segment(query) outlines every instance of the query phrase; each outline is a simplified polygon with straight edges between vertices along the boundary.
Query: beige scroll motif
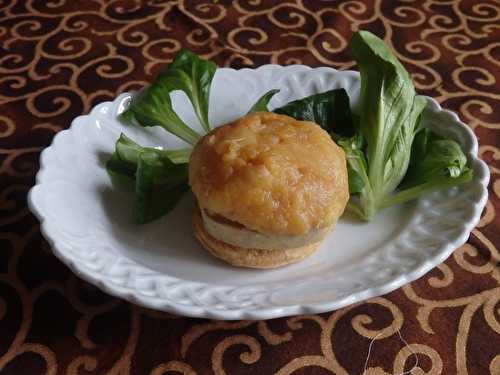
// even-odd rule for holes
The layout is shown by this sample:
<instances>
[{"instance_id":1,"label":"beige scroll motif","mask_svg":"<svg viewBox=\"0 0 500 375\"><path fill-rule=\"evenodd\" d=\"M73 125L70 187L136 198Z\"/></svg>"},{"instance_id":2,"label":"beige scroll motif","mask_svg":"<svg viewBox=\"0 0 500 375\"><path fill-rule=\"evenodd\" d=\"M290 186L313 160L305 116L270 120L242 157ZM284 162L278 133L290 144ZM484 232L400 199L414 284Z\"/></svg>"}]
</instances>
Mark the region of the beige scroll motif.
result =
<instances>
[{"instance_id":1,"label":"beige scroll motif","mask_svg":"<svg viewBox=\"0 0 500 375\"><path fill-rule=\"evenodd\" d=\"M440 300L432 300L423 298L418 296L410 285L403 288L404 291L408 298L421 306L418 311L417 318L423 330L431 334L435 333L429 323L429 316L434 309L441 308L464 307L463 311L460 318L456 342L455 344L456 362L457 373L461 375L468 374L467 367L467 341L472 319L482 305L485 319L490 328L497 332L500 332L500 325L498 321L495 317L494 310L500 299L500 287L495 288L473 295L465 297L458 297L454 299ZM473 267L467 263L462 263L469 271L473 272L478 271L482 273L490 272L493 277L497 277L494 269L489 269L489 266L485 267ZM457 259L462 259L459 254ZM485 240L484 236L481 240Z\"/></svg>"},{"instance_id":2,"label":"beige scroll motif","mask_svg":"<svg viewBox=\"0 0 500 375\"><path fill-rule=\"evenodd\" d=\"M430 277L428 281L428 282L431 287L438 288L443 288L448 286L451 285L454 279L454 274L452 270L446 263L443 263L439 265L438 264L437 268L442 274L442 278L434 277Z\"/></svg>"},{"instance_id":3,"label":"beige scroll motif","mask_svg":"<svg viewBox=\"0 0 500 375\"><path fill-rule=\"evenodd\" d=\"M305 321L313 321L320 329L320 338L322 355L308 355L295 358L278 370L277 374L283 375L292 373L299 368L310 366L318 366L330 370L339 375L347 373L335 356L331 338L337 322L345 316L348 312L353 311L360 305L358 304L335 312L326 320L318 316L298 316L287 319L287 324L291 331L278 334L271 331L266 322L241 321L237 322L211 322L193 327L182 337L181 346L182 357L186 358L188 351L192 344L202 336L214 331L235 331L257 324L257 330L267 343L274 346L281 345L293 339L293 331L302 329ZM371 338L376 337L376 341L393 335L400 330L403 322L402 313L396 305L387 299L379 297L367 302L384 307L392 315L393 320L388 326L375 330L367 327L373 320L370 316L362 314L355 315L352 319L351 323L355 332L364 337ZM237 344L242 344L248 347L249 351L242 354L240 358L245 363L251 364L259 360L261 353L260 344L251 336L232 333L217 344L212 353L212 366L215 373L220 374L230 373L224 369L223 362L224 353L230 347Z\"/></svg>"},{"instance_id":4,"label":"beige scroll motif","mask_svg":"<svg viewBox=\"0 0 500 375\"><path fill-rule=\"evenodd\" d=\"M397 355L394 362L393 373L395 375L404 373L406 368L405 366L409 358L417 354L423 354L431 360L431 367L429 371L425 372L419 367L407 373L414 375L418 374L425 375L438 375L442 374L443 367L443 363L441 357L437 351L431 347L421 344L409 344L401 349Z\"/></svg>"},{"instance_id":5,"label":"beige scroll motif","mask_svg":"<svg viewBox=\"0 0 500 375\"><path fill-rule=\"evenodd\" d=\"M255 363L260 359L261 353L261 344L253 337L246 335L239 334L237 335L227 336L215 346L212 355L212 368L215 375L226 375L231 374L224 370L223 361L224 354L231 346L238 345L245 345L249 350L244 352L239 356L241 361L247 365Z\"/></svg>"},{"instance_id":6,"label":"beige scroll motif","mask_svg":"<svg viewBox=\"0 0 500 375\"><path fill-rule=\"evenodd\" d=\"M66 375L80 375L84 371L80 372L81 369L90 372L96 369L98 362L94 357L87 355L82 355L74 358L68 366L66 370Z\"/></svg>"},{"instance_id":7,"label":"beige scroll motif","mask_svg":"<svg viewBox=\"0 0 500 375\"><path fill-rule=\"evenodd\" d=\"M195 375L197 374L190 365L184 362L178 361L170 361L167 363L159 365L151 371L150 375L163 375L169 372L173 372L180 373L183 375Z\"/></svg>"}]
</instances>

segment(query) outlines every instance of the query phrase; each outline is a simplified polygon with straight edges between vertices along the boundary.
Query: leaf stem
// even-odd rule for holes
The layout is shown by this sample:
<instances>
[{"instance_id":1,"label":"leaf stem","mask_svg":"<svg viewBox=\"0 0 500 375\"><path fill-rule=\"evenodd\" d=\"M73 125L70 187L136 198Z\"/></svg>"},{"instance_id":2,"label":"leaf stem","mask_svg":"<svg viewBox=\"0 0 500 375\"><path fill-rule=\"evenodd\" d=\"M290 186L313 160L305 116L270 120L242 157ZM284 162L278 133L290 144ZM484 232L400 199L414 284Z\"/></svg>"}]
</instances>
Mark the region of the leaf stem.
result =
<instances>
[{"instance_id":1,"label":"leaf stem","mask_svg":"<svg viewBox=\"0 0 500 375\"><path fill-rule=\"evenodd\" d=\"M455 179L450 177L428 182L419 185L400 191L393 195L388 196L383 199L379 207L381 209L408 202L419 197L424 194L462 184L469 182L472 178L472 170L467 170Z\"/></svg>"}]
</instances>

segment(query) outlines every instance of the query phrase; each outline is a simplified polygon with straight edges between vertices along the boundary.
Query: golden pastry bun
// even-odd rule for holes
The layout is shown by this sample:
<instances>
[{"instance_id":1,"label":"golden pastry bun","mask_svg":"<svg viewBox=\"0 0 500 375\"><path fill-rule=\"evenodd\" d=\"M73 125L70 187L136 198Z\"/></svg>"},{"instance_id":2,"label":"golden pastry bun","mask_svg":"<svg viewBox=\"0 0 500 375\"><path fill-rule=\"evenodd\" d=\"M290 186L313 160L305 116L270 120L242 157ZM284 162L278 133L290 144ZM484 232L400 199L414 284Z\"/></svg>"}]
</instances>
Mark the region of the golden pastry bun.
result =
<instances>
[{"instance_id":1,"label":"golden pastry bun","mask_svg":"<svg viewBox=\"0 0 500 375\"><path fill-rule=\"evenodd\" d=\"M258 112L246 116L229 124L216 128L201 139L193 150L189 165L189 183L201 209L212 215L217 215L243 226L248 230L270 235L304 235L313 230L332 227L343 212L349 197L346 161L343 150L335 144L327 132L312 122L298 121L288 116L265 112Z\"/></svg>"}]
</instances>

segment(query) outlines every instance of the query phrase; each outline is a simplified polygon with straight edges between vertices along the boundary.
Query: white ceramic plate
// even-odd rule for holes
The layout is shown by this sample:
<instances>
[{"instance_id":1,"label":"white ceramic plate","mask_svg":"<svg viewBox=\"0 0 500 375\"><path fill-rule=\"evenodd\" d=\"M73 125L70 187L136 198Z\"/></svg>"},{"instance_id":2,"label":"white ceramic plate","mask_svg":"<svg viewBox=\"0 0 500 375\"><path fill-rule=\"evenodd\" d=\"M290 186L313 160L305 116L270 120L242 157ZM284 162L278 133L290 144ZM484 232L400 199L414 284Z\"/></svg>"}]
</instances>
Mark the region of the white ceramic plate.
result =
<instances>
[{"instance_id":1,"label":"white ceramic plate","mask_svg":"<svg viewBox=\"0 0 500 375\"><path fill-rule=\"evenodd\" d=\"M42 152L36 184L29 193L29 206L41 222L41 229L57 256L82 278L94 284L111 294L144 306L183 315L221 319L265 319L297 314L322 312L335 309L391 291L421 276L447 258L453 250L463 244L479 219L487 198L488 168L477 156L477 141L472 132L455 114L444 110L430 98L424 117L425 124L438 132L451 137L460 143L474 172L474 180L466 185L431 194L413 203L386 210L368 224L344 217L314 255L299 264L273 270L257 270L234 268L210 256L194 239L190 223L193 199L189 192L170 215L141 227L132 223L133 192L113 189L103 165L113 150L115 142L121 131L144 145L180 146L182 142L175 139L159 128L135 128L121 124L116 117L130 101L130 94L123 94L113 101L97 105L89 115L76 118L69 129L57 134L51 146ZM304 96L334 88L345 87L355 108L359 97L359 74L351 71L340 72L330 68L267 65L254 70L218 69L213 84L210 107L211 124L223 124L244 115L259 96L270 89L278 88L282 90L270 103L272 108ZM174 94L174 107L187 123L199 125L184 94Z\"/></svg>"}]
</instances>

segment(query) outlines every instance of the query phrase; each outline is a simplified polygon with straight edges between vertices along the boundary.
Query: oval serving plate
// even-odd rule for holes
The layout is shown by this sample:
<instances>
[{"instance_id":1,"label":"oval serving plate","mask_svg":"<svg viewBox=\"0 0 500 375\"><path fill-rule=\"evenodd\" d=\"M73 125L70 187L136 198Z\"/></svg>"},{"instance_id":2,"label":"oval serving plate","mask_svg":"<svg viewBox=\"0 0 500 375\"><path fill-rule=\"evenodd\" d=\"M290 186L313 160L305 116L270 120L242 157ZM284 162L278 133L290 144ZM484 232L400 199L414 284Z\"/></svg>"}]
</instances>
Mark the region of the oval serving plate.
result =
<instances>
[{"instance_id":1,"label":"oval serving plate","mask_svg":"<svg viewBox=\"0 0 500 375\"><path fill-rule=\"evenodd\" d=\"M41 222L41 230L57 256L79 276L111 294L147 307L183 315L220 319L266 319L298 314L325 312L389 292L418 278L443 261L458 247L465 243L470 232L477 223L487 200L488 168L477 156L477 141L471 130L453 113L442 109L437 102L429 98L423 119L425 125L458 141L466 153L470 167L474 170L474 180L465 185L430 194L412 203L386 210L368 224L344 216L314 255L297 264L273 270L258 270L234 268L213 258L196 241L191 231L192 195L188 193L171 213L155 222L141 226L132 223L133 192L113 188L103 165L112 153L117 137L123 132L143 145L179 147L182 143L159 128L137 128L124 125L116 119L129 103L132 94L125 93L111 102L100 103L87 115L76 118L69 129L57 134L51 146L42 152L36 183L29 193L29 206ZM211 124L222 124L243 116L261 94L273 88L282 90L270 102L272 108L311 94L341 87L346 88L355 109L359 96L359 74L351 71L337 71L330 68L267 65L256 69L218 69L213 82L210 106ZM182 94L173 93L174 108L188 124L199 125L186 97Z\"/></svg>"}]
</instances>

